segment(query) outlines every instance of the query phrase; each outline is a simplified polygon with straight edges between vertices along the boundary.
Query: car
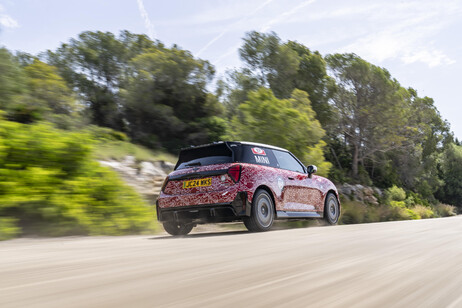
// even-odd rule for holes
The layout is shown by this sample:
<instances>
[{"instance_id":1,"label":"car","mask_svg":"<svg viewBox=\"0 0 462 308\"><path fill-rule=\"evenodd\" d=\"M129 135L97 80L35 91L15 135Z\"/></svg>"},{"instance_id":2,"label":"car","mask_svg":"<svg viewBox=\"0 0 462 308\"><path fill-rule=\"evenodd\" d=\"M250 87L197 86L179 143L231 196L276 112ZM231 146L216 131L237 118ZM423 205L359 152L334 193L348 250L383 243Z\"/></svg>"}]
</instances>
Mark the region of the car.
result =
<instances>
[{"instance_id":1,"label":"car","mask_svg":"<svg viewBox=\"0 0 462 308\"><path fill-rule=\"evenodd\" d=\"M337 224L341 209L337 190L334 184L326 178L315 175L317 169L315 165L304 166L297 157L287 150L279 147L259 143L230 141L220 142L185 148L180 151L179 158L173 172L168 175L163 184L156 204L157 216L167 232L172 235L187 235L197 224L242 221L250 232L270 231L275 219L299 219L322 218L329 224Z\"/></svg>"}]
</instances>

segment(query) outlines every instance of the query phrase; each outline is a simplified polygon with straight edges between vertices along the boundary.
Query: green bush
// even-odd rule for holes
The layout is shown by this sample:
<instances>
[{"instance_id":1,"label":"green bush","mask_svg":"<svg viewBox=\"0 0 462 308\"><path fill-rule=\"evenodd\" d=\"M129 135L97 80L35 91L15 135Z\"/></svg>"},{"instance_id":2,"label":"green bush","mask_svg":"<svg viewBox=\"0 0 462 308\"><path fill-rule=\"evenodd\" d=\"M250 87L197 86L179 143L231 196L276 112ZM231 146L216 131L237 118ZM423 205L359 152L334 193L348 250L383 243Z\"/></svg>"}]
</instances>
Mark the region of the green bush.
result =
<instances>
[{"instance_id":1,"label":"green bush","mask_svg":"<svg viewBox=\"0 0 462 308\"><path fill-rule=\"evenodd\" d=\"M89 125L85 130L85 132L89 133L92 137L99 141L128 141L129 139L125 133L114 130L106 127L102 127L94 125Z\"/></svg>"},{"instance_id":2,"label":"green bush","mask_svg":"<svg viewBox=\"0 0 462 308\"><path fill-rule=\"evenodd\" d=\"M154 212L133 189L123 184L114 172L100 165L92 159L92 138L87 134L62 131L43 123L29 125L0 120L0 217L9 217L15 219L2 221L2 237L11 237L20 234L27 234L59 236L72 234L113 235L141 232L153 228Z\"/></svg>"},{"instance_id":3,"label":"green bush","mask_svg":"<svg viewBox=\"0 0 462 308\"><path fill-rule=\"evenodd\" d=\"M20 229L17 227L16 223L16 219L7 217L2 217L4 218L0 218L0 240L5 240L10 239L15 237L20 233Z\"/></svg>"},{"instance_id":4,"label":"green bush","mask_svg":"<svg viewBox=\"0 0 462 308\"><path fill-rule=\"evenodd\" d=\"M385 193L389 201L404 201L406 198L406 194L405 190L395 185L391 186L393 187L387 189Z\"/></svg>"},{"instance_id":5,"label":"green bush","mask_svg":"<svg viewBox=\"0 0 462 308\"><path fill-rule=\"evenodd\" d=\"M434 212L431 208L424 206L420 205L416 205L416 206L412 208L412 211L418 215L419 219L435 218L436 216Z\"/></svg>"},{"instance_id":6,"label":"green bush","mask_svg":"<svg viewBox=\"0 0 462 308\"><path fill-rule=\"evenodd\" d=\"M389 205L371 206L355 201L342 201L342 215L340 219L340 224L348 224L365 223L385 221L393 221L417 219L433 218L437 216L433 210L429 207L418 205L411 208L406 208L404 201L391 201ZM450 211L451 206L446 206L440 205L441 211Z\"/></svg>"},{"instance_id":7,"label":"green bush","mask_svg":"<svg viewBox=\"0 0 462 308\"><path fill-rule=\"evenodd\" d=\"M454 216L457 215L456 207L454 206L441 203L433 207L437 215L440 217Z\"/></svg>"}]
</instances>

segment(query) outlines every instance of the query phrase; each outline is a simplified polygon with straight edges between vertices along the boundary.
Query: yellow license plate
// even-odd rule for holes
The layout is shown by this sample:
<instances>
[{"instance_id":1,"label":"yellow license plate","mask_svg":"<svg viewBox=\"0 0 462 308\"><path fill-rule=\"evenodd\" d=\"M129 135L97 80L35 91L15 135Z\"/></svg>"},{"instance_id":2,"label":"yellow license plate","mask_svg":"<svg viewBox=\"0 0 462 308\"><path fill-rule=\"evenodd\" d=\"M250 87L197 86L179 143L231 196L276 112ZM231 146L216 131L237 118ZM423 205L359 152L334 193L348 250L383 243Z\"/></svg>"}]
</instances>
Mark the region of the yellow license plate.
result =
<instances>
[{"instance_id":1,"label":"yellow license plate","mask_svg":"<svg viewBox=\"0 0 462 308\"><path fill-rule=\"evenodd\" d=\"M212 182L212 178L203 178L205 179L200 179L185 181L183 183L183 188L187 189L188 188L198 187L211 186Z\"/></svg>"}]
</instances>

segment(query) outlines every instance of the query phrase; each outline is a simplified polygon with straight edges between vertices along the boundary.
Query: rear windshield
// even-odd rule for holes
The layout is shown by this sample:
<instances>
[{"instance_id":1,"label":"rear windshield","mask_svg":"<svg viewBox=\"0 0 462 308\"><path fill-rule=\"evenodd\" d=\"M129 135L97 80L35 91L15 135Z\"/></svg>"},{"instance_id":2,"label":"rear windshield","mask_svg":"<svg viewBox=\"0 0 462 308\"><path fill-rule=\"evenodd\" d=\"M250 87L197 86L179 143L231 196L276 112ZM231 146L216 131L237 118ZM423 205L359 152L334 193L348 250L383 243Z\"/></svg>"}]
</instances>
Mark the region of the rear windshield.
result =
<instances>
[{"instance_id":1,"label":"rear windshield","mask_svg":"<svg viewBox=\"0 0 462 308\"><path fill-rule=\"evenodd\" d=\"M180 153L178 162L175 169L176 170L200 166L204 166L208 165L229 163L233 162L233 154L231 150L224 144L217 144L204 147L193 148L189 149L182 150Z\"/></svg>"}]
</instances>

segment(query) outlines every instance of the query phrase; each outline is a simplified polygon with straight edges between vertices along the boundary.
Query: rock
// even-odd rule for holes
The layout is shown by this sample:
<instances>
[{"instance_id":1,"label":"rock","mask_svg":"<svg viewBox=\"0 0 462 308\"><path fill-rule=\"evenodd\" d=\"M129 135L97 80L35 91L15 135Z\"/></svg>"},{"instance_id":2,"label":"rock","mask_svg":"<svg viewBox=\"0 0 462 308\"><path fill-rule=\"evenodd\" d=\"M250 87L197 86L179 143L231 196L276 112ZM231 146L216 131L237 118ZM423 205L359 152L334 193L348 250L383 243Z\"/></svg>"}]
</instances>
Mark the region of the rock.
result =
<instances>
[{"instance_id":1,"label":"rock","mask_svg":"<svg viewBox=\"0 0 462 308\"><path fill-rule=\"evenodd\" d=\"M136 161L134 156L126 156L122 162L123 165L128 166L134 166Z\"/></svg>"},{"instance_id":2,"label":"rock","mask_svg":"<svg viewBox=\"0 0 462 308\"><path fill-rule=\"evenodd\" d=\"M346 183L338 187L339 193L348 198L352 200L366 203L372 205L379 205L378 201L374 194L376 193L376 189L358 184L354 185L346 184Z\"/></svg>"},{"instance_id":3,"label":"rock","mask_svg":"<svg viewBox=\"0 0 462 308\"><path fill-rule=\"evenodd\" d=\"M169 173L173 171L175 167L175 164L174 164L170 162L163 162L163 168L165 172Z\"/></svg>"},{"instance_id":4,"label":"rock","mask_svg":"<svg viewBox=\"0 0 462 308\"><path fill-rule=\"evenodd\" d=\"M349 197L353 195L354 191L354 187L348 184L343 184L343 185L338 187L338 189L339 193L345 196Z\"/></svg>"},{"instance_id":5,"label":"rock","mask_svg":"<svg viewBox=\"0 0 462 308\"><path fill-rule=\"evenodd\" d=\"M174 170L175 164L169 162L161 161L156 161L155 163L154 161L154 166L158 168L163 170L166 174L168 174Z\"/></svg>"},{"instance_id":6,"label":"rock","mask_svg":"<svg viewBox=\"0 0 462 308\"><path fill-rule=\"evenodd\" d=\"M373 189L376 195L379 195L377 196L382 197L383 195L383 194L382 190L376 187L373 188Z\"/></svg>"},{"instance_id":7,"label":"rock","mask_svg":"<svg viewBox=\"0 0 462 308\"><path fill-rule=\"evenodd\" d=\"M98 161L102 165L107 166L118 172L121 177L127 184L131 186L148 200L154 203L159 193L164 180L166 176L166 172L160 167L162 162L157 162L153 163L149 162L141 162L138 166L133 156L128 156L122 161Z\"/></svg>"},{"instance_id":8,"label":"rock","mask_svg":"<svg viewBox=\"0 0 462 308\"><path fill-rule=\"evenodd\" d=\"M370 187L364 187L363 192L364 196L373 196L374 194L374 190Z\"/></svg>"},{"instance_id":9,"label":"rock","mask_svg":"<svg viewBox=\"0 0 462 308\"><path fill-rule=\"evenodd\" d=\"M139 174L142 176L147 177L145 176L152 177L165 177L167 176L165 172L160 168L157 167L153 164L149 162L142 162L141 161Z\"/></svg>"}]
</instances>

